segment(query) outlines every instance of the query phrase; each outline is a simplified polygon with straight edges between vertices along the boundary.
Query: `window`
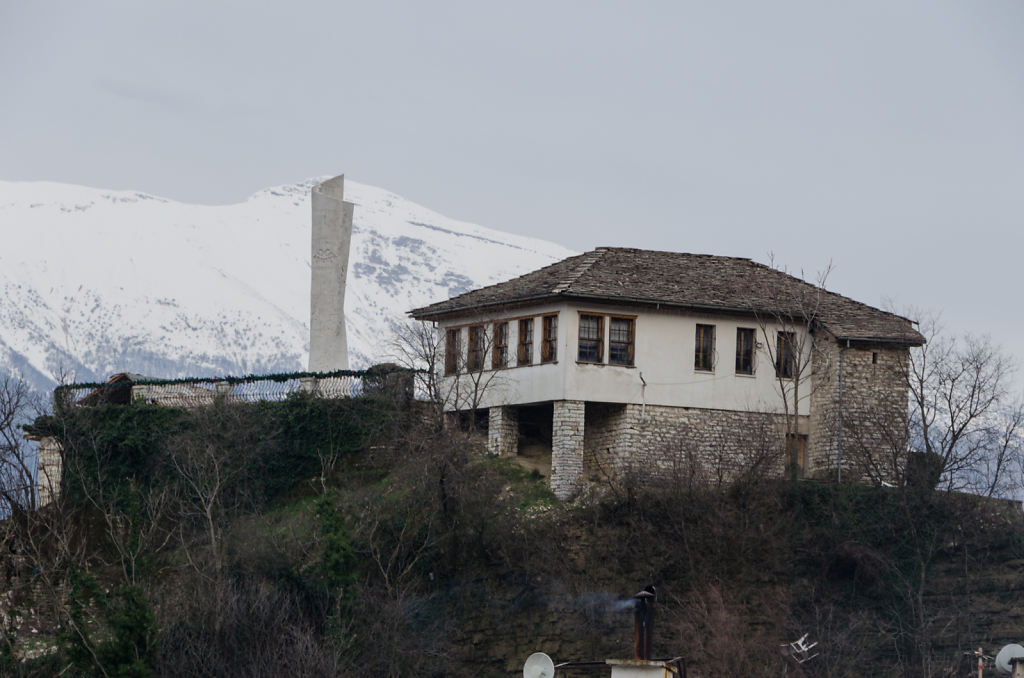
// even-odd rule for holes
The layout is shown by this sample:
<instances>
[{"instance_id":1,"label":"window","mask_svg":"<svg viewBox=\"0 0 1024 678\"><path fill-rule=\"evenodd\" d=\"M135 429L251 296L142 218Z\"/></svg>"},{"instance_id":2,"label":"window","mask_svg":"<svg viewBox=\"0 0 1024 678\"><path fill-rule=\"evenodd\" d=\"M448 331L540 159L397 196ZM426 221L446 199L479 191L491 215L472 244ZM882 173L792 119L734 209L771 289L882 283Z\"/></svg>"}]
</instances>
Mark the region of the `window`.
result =
<instances>
[{"instance_id":1,"label":"window","mask_svg":"<svg viewBox=\"0 0 1024 678\"><path fill-rule=\"evenodd\" d=\"M517 365L527 365L532 364L533 358L533 318L525 318L519 320L519 333L518 338L517 361Z\"/></svg>"},{"instance_id":2,"label":"window","mask_svg":"<svg viewBox=\"0 0 1024 678\"><path fill-rule=\"evenodd\" d=\"M696 370L709 371L713 371L714 333L715 326L699 324L696 327L695 354L695 359L694 366Z\"/></svg>"},{"instance_id":3,"label":"window","mask_svg":"<svg viewBox=\"0 0 1024 678\"><path fill-rule=\"evenodd\" d=\"M508 366L508 322L495 322L493 326L492 369L503 369Z\"/></svg>"},{"instance_id":4,"label":"window","mask_svg":"<svg viewBox=\"0 0 1024 678\"><path fill-rule=\"evenodd\" d=\"M470 371L478 371L483 369L484 361L485 329L483 325L469 326L469 347L467 363L467 369Z\"/></svg>"},{"instance_id":5,"label":"window","mask_svg":"<svg viewBox=\"0 0 1024 678\"><path fill-rule=\"evenodd\" d=\"M558 315L548 315L542 317L542 335L541 358L542 363L554 362L557 358Z\"/></svg>"},{"instance_id":6,"label":"window","mask_svg":"<svg viewBox=\"0 0 1024 678\"><path fill-rule=\"evenodd\" d=\"M578 362L595 362L599 363L603 361L603 317L594 315L581 315L579 325Z\"/></svg>"},{"instance_id":7,"label":"window","mask_svg":"<svg viewBox=\"0 0 1024 678\"><path fill-rule=\"evenodd\" d=\"M634 357L634 320L630 318L618 318L612 317L609 323L609 364L628 365L633 365Z\"/></svg>"},{"instance_id":8,"label":"window","mask_svg":"<svg viewBox=\"0 0 1024 678\"><path fill-rule=\"evenodd\" d=\"M736 355L735 372L738 374L752 375L754 371L754 364L755 330L750 328L737 328L736 341Z\"/></svg>"},{"instance_id":9,"label":"window","mask_svg":"<svg viewBox=\"0 0 1024 678\"><path fill-rule=\"evenodd\" d=\"M445 353L445 375L452 375L457 373L460 354L460 338L461 330L457 328L446 330Z\"/></svg>"},{"instance_id":10,"label":"window","mask_svg":"<svg viewBox=\"0 0 1024 678\"><path fill-rule=\"evenodd\" d=\"M777 376L783 378L793 378L795 370L795 356L794 333L779 331L777 337L776 366Z\"/></svg>"}]
</instances>

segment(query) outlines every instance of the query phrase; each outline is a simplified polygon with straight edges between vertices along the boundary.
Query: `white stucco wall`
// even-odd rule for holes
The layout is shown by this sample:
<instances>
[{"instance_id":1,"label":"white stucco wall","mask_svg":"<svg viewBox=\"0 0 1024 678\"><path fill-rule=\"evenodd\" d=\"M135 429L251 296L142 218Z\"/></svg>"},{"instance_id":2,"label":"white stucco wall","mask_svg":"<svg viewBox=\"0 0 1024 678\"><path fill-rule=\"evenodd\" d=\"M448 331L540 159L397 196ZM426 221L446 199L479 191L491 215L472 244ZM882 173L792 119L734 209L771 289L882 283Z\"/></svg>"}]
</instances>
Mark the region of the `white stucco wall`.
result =
<instances>
[{"instance_id":1,"label":"white stucco wall","mask_svg":"<svg viewBox=\"0 0 1024 678\"><path fill-rule=\"evenodd\" d=\"M475 318L473 323L485 323L489 333L494 321L509 320L509 364L514 365L518 340L518 317L535 317L533 365L514 366L492 375L478 406L511 405L560 400L626 403L748 411L784 412L774 365L767 347L765 334L754 318L698 314L673 310L640 310L626 306L615 307L561 303L543 305ZM635 350L633 367L607 364L609 325L608 316L635 316ZM603 315L604 365L577 362L580 314ZM755 352L754 375L735 373L736 332L738 327L753 328L760 347ZM714 370L709 372L693 368L696 324L715 325ZM558 313L558 361L540 365L541 315ZM801 381L800 414L807 414L811 380L809 369ZM467 320L441 324L442 339L448 327L461 327L463 352L468 346ZM767 325L767 336L774 352L777 325ZM485 369L490 367L490 352L485 357Z\"/></svg>"}]
</instances>

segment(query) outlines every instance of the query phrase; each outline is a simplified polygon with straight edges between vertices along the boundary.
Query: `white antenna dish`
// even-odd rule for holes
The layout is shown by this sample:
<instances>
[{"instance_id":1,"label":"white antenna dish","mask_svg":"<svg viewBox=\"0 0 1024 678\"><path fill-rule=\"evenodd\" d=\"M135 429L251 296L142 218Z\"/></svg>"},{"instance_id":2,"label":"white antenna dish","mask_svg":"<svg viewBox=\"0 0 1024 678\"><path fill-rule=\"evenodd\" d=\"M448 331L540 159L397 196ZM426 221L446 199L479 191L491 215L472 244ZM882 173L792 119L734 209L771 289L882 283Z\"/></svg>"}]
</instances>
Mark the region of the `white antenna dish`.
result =
<instances>
[{"instance_id":1,"label":"white antenna dish","mask_svg":"<svg viewBox=\"0 0 1024 678\"><path fill-rule=\"evenodd\" d=\"M1024 658L1024 647L1018 644L1008 644L998 651L995 660L996 667L999 672L1008 674L1012 673L1013 668L1010 662L1011 659L1018 658Z\"/></svg>"},{"instance_id":2,"label":"white antenna dish","mask_svg":"<svg viewBox=\"0 0 1024 678\"><path fill-rule=\"evenodd\" d=\"M523 674L524 678L553 678L555 673L555 669L553 661L548 655L542 652L536 652L529 656L524 665Z\"/></svg>"}]
</instances>

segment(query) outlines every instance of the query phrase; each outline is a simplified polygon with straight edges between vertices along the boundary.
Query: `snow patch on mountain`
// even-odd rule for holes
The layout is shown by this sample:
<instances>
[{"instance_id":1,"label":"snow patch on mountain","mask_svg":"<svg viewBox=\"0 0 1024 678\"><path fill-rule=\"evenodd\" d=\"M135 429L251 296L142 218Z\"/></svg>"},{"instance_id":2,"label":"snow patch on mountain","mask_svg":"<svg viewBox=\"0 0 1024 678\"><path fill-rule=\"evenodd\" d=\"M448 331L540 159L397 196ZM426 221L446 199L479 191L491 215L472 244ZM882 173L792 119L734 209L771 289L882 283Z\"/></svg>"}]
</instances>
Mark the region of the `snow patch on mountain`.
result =
<instances>
[{"instance_id":1,"label":"snow patch on mountain","mask_svg":"<svg viewBox=\"0 0 1024 678\"><path fill-rule=\"evenodd\" d=\"M161 377L231 375L304 370L308 359L310 262L310 188L323 179L264 189L240 204L213 206L186 204L133 191L115 191L48 182L0 182L0 370L22 373L37 389L49 389L59 380L96 381L123 370ZM385 190L346 180L345 199L355 204L346 309L350 362L356 369L386 359L408 310L518 275L574 254L555 243L522 237L451 219Z\"/></svg>"}]
</instances>

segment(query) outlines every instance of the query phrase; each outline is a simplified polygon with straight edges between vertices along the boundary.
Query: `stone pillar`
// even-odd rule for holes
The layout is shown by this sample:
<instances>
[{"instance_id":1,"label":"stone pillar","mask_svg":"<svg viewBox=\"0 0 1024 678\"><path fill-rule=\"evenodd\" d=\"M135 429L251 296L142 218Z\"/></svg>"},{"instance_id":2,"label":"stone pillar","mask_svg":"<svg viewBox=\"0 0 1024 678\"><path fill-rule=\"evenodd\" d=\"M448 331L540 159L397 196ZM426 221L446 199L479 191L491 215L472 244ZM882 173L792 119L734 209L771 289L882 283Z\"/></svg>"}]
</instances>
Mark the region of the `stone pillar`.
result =
<instances>
[{"instance_id":1,"label":"stone pillar","mask_svg":"<svg viewBox=\"0 0 1024 678\"><path fill-rule=\"evenodd\" d=\"M557 497L563 500L571 498L583 488L583 462L585 419L585 401L555 401L553 405L552 458L551 487Z\"/></svg>"},{"instance_id":2,"label":"stone pillar","mask_svg":"<svg viewBox=\"0 0 1024 678\"><path fill-rule=\"evenodd\" d=\"M488 444L488 450L491 454L503 457L514 457L518 451L518 412L513 407L489 407Z\"/></svg>"},{"instance_id":3,"label":"stone pillar","mask_svg":"<svg viewBox=\"0 0 1024 678\"><path fill-rule=\"evenodd\" d=\"M299 392L314 394L317 390L317 383L318 381L316 377L299 377Z\"/></svg>"},{"instance_id":4,"label":"stone pillar","mask_svg":"<svg viewBox=\"0 0 1024 678\"><path fill-rule=\"evenodd\" d=\"M37 475L37 506L41 507L49 504L59 498L62 469L62 449L57 439L53 437L44 437L39 440Z\"/></svg>"},{"instance_id":5,"label":"stone pillar","mask_svg":"<svg viewBox=\"0 0 1024 678\"><path fill-rule=\"evenodd\" d=\"M354 204L343 201L344 176L340 175L313 188L311 193L312 219L310 345L309 371L320 372L348 369L348 360L344 304Z\"/></svg>"}]
</instances>

